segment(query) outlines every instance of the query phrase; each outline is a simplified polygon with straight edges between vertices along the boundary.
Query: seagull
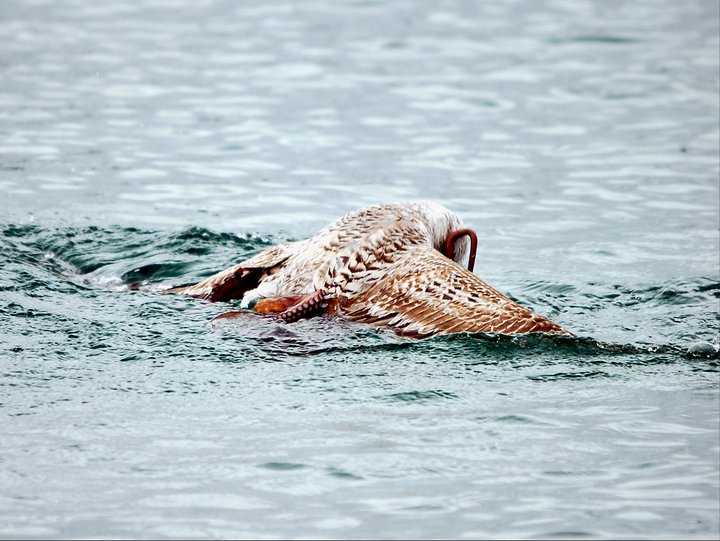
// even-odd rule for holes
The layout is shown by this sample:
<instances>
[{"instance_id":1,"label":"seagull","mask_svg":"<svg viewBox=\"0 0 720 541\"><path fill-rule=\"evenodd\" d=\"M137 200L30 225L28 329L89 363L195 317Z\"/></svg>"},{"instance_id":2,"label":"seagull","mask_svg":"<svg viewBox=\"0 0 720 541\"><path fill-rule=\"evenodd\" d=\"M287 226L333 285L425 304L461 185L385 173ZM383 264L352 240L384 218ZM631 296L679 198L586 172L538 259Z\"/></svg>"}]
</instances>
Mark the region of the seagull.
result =
<instances>
[{"instance_id":1,"label":"seagull","mask_svg":"<svg viewBox=\"0 0 720 541\"><path fill-rule=\"evenodd\" d=\"M558 324L520 305L490 286L473 273L477 247L477 235L465 226L458 216L447 208L432 202L402 202L377 204L351 212L326 226L309 239L275 245L248 259L192 285L168 289L162 292L183 294L213 302L240 299L243 311L223 314L217 318L231 318L247 313L247 309L291 323L300 319L321 315L336 316L353 321L390 328L400 335L419 338L450 333L486 333L509 334L543 333L575 335ZM467 257L468 269L461 266Z\"/></svg>"}]
</instances>

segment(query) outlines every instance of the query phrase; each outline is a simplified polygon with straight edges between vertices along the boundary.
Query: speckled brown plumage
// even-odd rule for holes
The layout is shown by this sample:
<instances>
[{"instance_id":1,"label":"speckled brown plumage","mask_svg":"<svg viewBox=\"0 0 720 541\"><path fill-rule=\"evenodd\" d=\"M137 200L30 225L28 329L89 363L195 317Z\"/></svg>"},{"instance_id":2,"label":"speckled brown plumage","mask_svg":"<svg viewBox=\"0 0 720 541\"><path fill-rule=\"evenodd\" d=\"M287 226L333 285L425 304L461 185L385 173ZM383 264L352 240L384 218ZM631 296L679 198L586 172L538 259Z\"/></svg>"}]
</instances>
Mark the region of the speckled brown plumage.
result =
<instances>
[{"instance_id":1,"label":"speckled brown plumage","mask_svg":"<svg viewBox=\"0 0 720 541\"><path fill-rule=\"evenodd\" d=\"M340 313L346 318L360 322L390 327L400 334L417 337L458 332L514 334L537 332L560 334L572 334L559 325L523 307L488 285L475 275L436 251L425 247L413 247L405 252L404 257L395 263L382 280L362 294L341 302Z\"/></svg>"},{"instance_id":2,"label":"speckled brown plumage","mask_svg":"<svg viewBox=\"0 0 720 541\"><path fill-rule=\"evenodd\" d=\"M495 290L459 264L468 253L469 239L456 241L453 261L440 253L446 250L445 241L452 232L464 227L460 219L449 210L436 204L419 202L376 205L352 212L325 227L310 239L274 246L249 259L191 286L168 290L214 301L242 298L245 306L256 300L263 313L281 309L280 318L289 322L326 311L359 322L390 327L400 334L417 337L456 332L480 332L510 334L537 332L572 334L559 325L521 306Z\"/></svg>"}]
</instances>

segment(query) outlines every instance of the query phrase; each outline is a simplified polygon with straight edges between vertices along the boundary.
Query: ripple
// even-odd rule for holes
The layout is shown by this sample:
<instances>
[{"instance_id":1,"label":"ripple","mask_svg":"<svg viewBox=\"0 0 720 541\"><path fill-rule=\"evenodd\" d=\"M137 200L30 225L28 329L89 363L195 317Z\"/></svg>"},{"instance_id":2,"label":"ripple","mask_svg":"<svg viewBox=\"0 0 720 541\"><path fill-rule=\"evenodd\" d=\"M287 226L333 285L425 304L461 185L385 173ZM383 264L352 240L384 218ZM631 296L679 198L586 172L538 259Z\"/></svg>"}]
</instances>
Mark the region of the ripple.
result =
<instances>
[{"instance_id":1,"label":"ripple","mask_svg":"<svg viewBox=\"0 0 720 541\"><path fill-rule=\"evenodd\" d=\"M262 464L261 467L272 470L279 471L291 471L301 469L307 467L302 464L289 463L283 462L267 462L269 463Z\"/></svg>"},{"instance_id":2,"label":"ripple","mask_svg":"<svg viewBox=\"0 0 720 541\"><path fill-rule=\"evenodd\" d=\"M439 399L454 399L459 397L453 393L440 390L432 390L428 391L410 391L388 395L385 399L390 401L411 402L425 401Z\"/></svg>"}]
</instances>

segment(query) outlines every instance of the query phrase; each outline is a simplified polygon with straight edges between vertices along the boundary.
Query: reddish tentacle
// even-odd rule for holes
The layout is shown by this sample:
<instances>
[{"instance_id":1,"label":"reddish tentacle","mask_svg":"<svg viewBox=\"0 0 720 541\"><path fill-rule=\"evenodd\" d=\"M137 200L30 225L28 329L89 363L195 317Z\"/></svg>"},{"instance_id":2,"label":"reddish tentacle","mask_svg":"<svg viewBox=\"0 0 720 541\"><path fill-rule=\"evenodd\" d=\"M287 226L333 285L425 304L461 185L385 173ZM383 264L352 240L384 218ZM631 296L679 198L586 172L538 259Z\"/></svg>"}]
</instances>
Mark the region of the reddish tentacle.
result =
<instances>
[{"instance_id":1,"label":"reddish tentacle","mask_svg":"<svg viewBox=\"0 0 720 541\"><path fill-rule=\"evenodd\" d=\"M309 317L319 312L322 313L328 306L326 294L323 290L319 290L306 297L300 302L291 308L278 314L277 317L288 323L296 321L304 317Z\"/></svg>"},{"instance_id":2,"label":"reddish tentacle","mask_svg":"<svg viewBox=\"0 0 720 541\"><path fill-rule=\"evenodd\" d=\"M468 270L473 273L476 257L478 241L476 233L470 229L461 229L452 232L447 236L445 244L445 255L450 259L454 259L454 244L457 239L467 235L470 239L471 243L468 265Z\"/></svg>"}]
</instances>

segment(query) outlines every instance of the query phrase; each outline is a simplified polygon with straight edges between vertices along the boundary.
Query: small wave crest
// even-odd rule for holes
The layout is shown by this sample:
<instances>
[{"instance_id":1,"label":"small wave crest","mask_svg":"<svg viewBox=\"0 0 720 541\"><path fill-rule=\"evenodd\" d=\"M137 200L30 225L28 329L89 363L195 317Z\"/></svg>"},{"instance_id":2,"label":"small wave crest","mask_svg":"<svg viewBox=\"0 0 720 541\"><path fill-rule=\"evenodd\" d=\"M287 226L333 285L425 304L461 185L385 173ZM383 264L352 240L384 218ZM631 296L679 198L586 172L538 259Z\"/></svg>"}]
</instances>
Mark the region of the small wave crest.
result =
<instances>
[{"instance_id":1,"label":"small wave crest","mask_svg":"<svg viewBox=\"0 0 720 541\"><path fill-rule=\"evenodd\" d=\"M196 280L222 269L274 243L272 239L250 233L242 235L213 231L193 226L179 232L158 232L129 227L73 227L51 230L32 225L17 225L9 224L2 229L2 242L9 259L41 267L83 285L126 290L146 287L152 291L159 282Z\"/></svg>"}]
</instances>

